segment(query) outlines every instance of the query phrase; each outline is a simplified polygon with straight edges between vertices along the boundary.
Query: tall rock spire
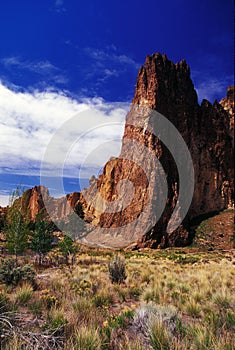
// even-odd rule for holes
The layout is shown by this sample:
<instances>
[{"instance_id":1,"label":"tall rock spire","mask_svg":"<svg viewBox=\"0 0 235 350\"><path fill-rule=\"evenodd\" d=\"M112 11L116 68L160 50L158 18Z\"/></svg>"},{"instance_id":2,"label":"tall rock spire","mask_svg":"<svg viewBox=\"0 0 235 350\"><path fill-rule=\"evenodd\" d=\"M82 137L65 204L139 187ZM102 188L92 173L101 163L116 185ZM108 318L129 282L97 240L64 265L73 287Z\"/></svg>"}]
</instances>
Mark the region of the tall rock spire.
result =
<instances>
[{"instance_id":1,"label":"tall rock spire","mask_svg":"<svg viewBox=\"0 0 235 350\"><path fill-rule=\"evenodd\" d=\"M122 247L135 240L135 246L163 247L187 245L190 241L189 229L191 220L199 215L225 209L233 205L234 178L232 137L234 124L234 87L228 87L227 96L219 104L216 100L213 104L204 99L199 106L196 92L190 76L190 70L185 60L175 64L164 55L157 53L147 57L144 65L139 70L134 97L131 107L126 119L121 151L118 158L111 158L104 167L103 172L97 179L92 178L89 187L80 193L75 193L60 199L50 199L49 203L54 210L53 216L58 219L70 215L72 209L78 204L89 227L84 243ZM169 139L163 142L159 133L154 131L153 126L158 129L158 117L159 113L172 124L176 127L188 148L193 162L195 186L191 205L187 214L183 221L177 228L171 231L167 229L175 212L180 220L182 215L182 202L178 201L181 193L186 194L189 190L189 186L181 181L178 165L175 157L176 153L181 161L181 166L187 169L188 164L184 162L182 150L176 146L169 149ZM37 188L27 192L27 208L31 210L31 217L34 218L42 204ZM152 214L149 218L144 216L147 207ZM158 218L162 198L166 198ZM158 171L160 176L156 181L155 176ZM161 176L164 171L165 177L164 182ZM130 229L128 223L134 223Z\"/></svg>"},{"instance_id":2,"label":"tall rock spire","mask_svg":"<svg viewBox=\"0 0 235 350\"><path fill-rule=\"evenodd\" d=\"M188 244L190 240L188 229L190 220L199 215L227 208L232 205L233 195L233 177L232 148L229 125L230 121L228 113L217 101L213 105L208 101L204 100L200 106L190 75L190 70L185 60L175 64L164 55L157 53L147 57L144 65L139 70L134 97L131 110L127 116L121 152L118 159L112 159L105 165L103 173L93 185L82 193L81 200L85 198L93 198L93 203L98 201L94 200L95 193L94 189L98 185L99 196L111 202L116 200L119 194L117 188L119 182L126 179L134 183L135 191L133 201L125 209L114 213L96 211L91 205L87 205L85 199L83 204L87 219L98 227L114 228L124 225L138 217L146 204L149 187L145 176L131 157L134 150L129 141L134 141L152 151L160 161L167 177L168 189L166 206L163 214L156 224L138 241L138 245L145 245L155 247L159 246L163 247ZM166 231L167 225L171 217L179 195L180 183L176 165L172 156L166 146L155 136L147 131L149 120L147 115L143 125L138 128L138 113L136 113L135 106L153 109L165 116L179 131L188 147L193 161L195 176L195 188L192 203L187 216L181 225L169 235ZM146 156L144 153L139 155L139 161ZM158 206L157 199L152 205ZM181 188L181 191L187 191L187 188ZM137 229L142 229L140 224ZM131 234L126 232L127 236Z\"/></svg>"}]
</instances>

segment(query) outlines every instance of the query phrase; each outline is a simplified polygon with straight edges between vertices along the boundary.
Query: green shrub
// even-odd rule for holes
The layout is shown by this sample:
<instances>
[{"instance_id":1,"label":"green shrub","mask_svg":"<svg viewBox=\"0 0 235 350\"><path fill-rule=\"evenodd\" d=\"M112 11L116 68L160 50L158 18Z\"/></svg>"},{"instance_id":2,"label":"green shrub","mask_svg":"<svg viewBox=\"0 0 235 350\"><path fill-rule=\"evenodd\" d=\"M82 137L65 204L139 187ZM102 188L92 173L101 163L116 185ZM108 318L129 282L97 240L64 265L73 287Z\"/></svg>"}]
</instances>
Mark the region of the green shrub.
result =
<instances>
[{"instance_id":1,"label":"green shrub","mask_svg":"<svg viewBox=\"0 0 235 350\"><path fill-rule=\"evenodd\" d=\"M95 295L92 300L93 304L97 307L108 306L114 303L114 299L112 294L103 292L103 293Z\"/></svg>"},{"instance_id":2,"label":"green shrub","mask_svg":"<svg viewBox=\"0 0 235 350\"><path fill-rule=\"evenodd\" d=\"M46 328L48 328L50 332L54 334L56 336L60 336L64 333L65 327L68 322L64 315L64 310L54 308L50 310L48 314L48 318Z\"/></svg>"},{"instance_id":3,"label":"green shrub","mask_svg":"<svg viewBox=\"0 0 235 350\"><path fill-rule=\"evenodd\" d=\"M227 309L225 316L225 324L227 328L231 327L235 327L235 315L232 311L228 310Z\"/></svg>"},{"instance_id":4,"label":"green shrub","mask_svg":"<svg viewBox=\"0 0 235 350\"><path fill-rule=\"evenodd\" d=\"M26 281L30 283L35 287L36 286L35 279L35 272L32 266L28 264L24 266L20 266L15 260L10 258L11 259L4 259L1 261L0 272L0 282L4 283L7 285L13 285L15 286L19 284L19 282Z\"/></svg>"},{"instance_id":5,"label":"green shrub","mask_svg":"<svg viewBox=\"0 0 235 350\"><path fill-rule=\"evenodd\" d=\"M184 256L180 254L176 254L174 253L167 256L168 259L175 262L175 263L184 264L193 264L199 261L200 259L200 257L196 256L192 256L186 255Z\"/></svg>"},{"instance_id":6,"label":"green shrub","mask_svg":"<svg viewBox=\"0 0 235 350\"><path fill-rule=\"evenodd\" d=\"M40 317L42 315L43 307L43 301L41 300L33 300L27 305L30 312L34 315L38 317Z\"/></svg>"},{"instance_id":7,"label":"green shrub","mask_svg":"<svg viewBox=\"0 0 235 350\"><path fill-rule=\"evenodd\" d=\"M140 287L136 285L133 285L129 287L129 294L130 298L133 298L135 300L139 300L139 296L141 295L143 288Z\"/></svg>"},{"instance_id":8,"label":"green shrub","mask_svg":"<svg viewBox=\"0 0 235 350\"><path fill-rule=\"evenodd\" d=\"M53 306L54 306L58 304L58 300L57 298L50 290L46 289L41 292L41 300L49 311Z\"/></svg>"},{"instance_id":9,"label":"green shrub","mask_svg":"<svg viewBox=\"0 0 235 350\"><path fill-rule=\"evenodd\" d=\"M117 315L113 315L109 316L108 320L108 324L110 328L115 329L122 328L126 328L130 322L131 318L132 320L134 316L134 311L130 309L129 310L125 310Z\"/></svg>"},{"instance_id":10,"label":"green shrub","mask_svg":"<svg viewBox=\"0 0 235 350\"><path fill-rule=\"evenodd\" d=\"M119 284L124 282L127 276L126 277L125 260L121 256L117 255L116 255L110 263L109 261L108 267L109 273L109 277L112 283L117 283Z\"/></svg>"}]
</instances>

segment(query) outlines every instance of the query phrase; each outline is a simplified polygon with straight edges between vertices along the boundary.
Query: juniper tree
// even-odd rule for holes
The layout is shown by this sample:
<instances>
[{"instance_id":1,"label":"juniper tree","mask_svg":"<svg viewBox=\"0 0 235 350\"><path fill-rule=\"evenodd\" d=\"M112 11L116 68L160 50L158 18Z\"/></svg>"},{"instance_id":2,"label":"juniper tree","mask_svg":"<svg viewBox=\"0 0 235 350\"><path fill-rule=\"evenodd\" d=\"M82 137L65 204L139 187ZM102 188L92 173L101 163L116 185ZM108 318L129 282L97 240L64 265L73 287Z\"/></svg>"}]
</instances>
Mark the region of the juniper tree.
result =
<instances>
[{"instance_id":1,"label":"juniper tree","mask_svg":"<svg viewBox=\"0 0 235 350\"><path fill-rule=\"evenodd\" d=\"M24 252L28 245L29 230L28 226L28 222L26 216L22 212L21 201L20 194L22 194L21 190L18 187L13 193L10 199L10 206L4 227L4 231L6 242L6 247L10 253L15 254L15 261L17 262L18 255Z\"/></svg>"},{"instance_id":2,"label":"juniper tree","mask_svg":"<svg viewBox=\"0 0 235 350\"><path fill-rule=\"evenodd\" d=\"M64 237L59 241L58 246L65 259L66 263L68 264L70 254L71 255L73 255L73 257L72 262L74 259L75 255L78 250L77 246L75 244L71 238L67 235L64 236L66 237Z\"/></svg>"},{"instance_id":3,"label":"juniper tree","mask_svg":"<svg viewBox=\"0 0 235 350\"><path fill-rule=\"evenodd\" d=\"M42 259L45 254L51 250L53 246L52 244L54 239L53 236L54 227L53 223L49 222L47 218L45 218L45 216L42 211L37 215L36 219L33 233L31 234L30 245L31 250L36 253L39 254L39 265L41 265Z\"/></svg>"}]
</instances>

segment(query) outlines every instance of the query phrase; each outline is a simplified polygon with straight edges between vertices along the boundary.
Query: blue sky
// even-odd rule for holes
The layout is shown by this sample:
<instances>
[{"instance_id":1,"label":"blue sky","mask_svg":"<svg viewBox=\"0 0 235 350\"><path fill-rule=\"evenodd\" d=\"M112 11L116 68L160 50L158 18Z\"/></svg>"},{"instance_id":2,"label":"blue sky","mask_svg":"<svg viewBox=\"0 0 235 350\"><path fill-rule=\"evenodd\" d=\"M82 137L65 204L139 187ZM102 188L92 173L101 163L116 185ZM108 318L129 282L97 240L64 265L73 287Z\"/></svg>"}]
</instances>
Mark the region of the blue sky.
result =
<instances>
[{"instance_id":1,"label":"blue sky","mask_svg":"<svg viewBox=\"0 0 235 350\"><path fill-rule=\"evenodd\" d=\"M144 61L146 55L156 52L166 53L169 59L176 61L185 58L191 68L191 74L200 99L206 98L212 101L216 98L220 100L225 95L227 86L233 84L233 0L178 1L138 0L115 1L97 0L90 1L70 0L49 0L41 1L21 0L9 0L0 3L0 123L1 179L0 186L1 204L9 191L8 176L20 174L38 176L38 170L42 155L46 145L56 128L74 114L89 106L103 110L104 119L112 114L112 120L120 124L113 134L114 139L121 133L126 111L133 96L138 68ZM101 132L100 139L104 139L105 135ZM6 139L11 140L7 146Z\"/></svg>"},{"instance_id":2,"label":"blue sky","mask_svg":"<svg viewBox=\"0 0 235 350\"><path fill-rule=\"evenodd\" d=\"M192 68L192 75L197 88L215 82L215 93L210 93L210 97L222 98L224 92L220 87L223 83L230 83L233 72L233 0L178 1L138 0L117 1L95 0L90 1L70 0L49 0L36 2L29 0L18 1L10 0L0 4L1 76L2 80L27 88L36 88L43 89L49 86L60 89L65 89L74 95L98 96L111 101L128 101L132 98L138 68L144 61L146 55L158 51L167 54L169 58L175 61L185 58Z\"/></svg>"}]
</instances>

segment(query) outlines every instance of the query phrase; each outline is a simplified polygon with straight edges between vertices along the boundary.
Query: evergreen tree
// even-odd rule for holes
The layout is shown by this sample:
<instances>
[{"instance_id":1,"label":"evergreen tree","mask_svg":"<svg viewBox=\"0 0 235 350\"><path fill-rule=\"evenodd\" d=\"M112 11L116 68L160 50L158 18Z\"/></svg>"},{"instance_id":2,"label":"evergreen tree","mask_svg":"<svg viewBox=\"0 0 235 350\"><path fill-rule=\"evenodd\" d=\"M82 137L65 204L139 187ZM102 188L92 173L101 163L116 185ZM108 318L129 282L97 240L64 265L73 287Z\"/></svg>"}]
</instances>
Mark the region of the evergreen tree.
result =
<instances>
[{"instance_id":1,"label":"evergreen tree","mask_svg":"<svg viewBox=\"0 0 235 350\"><path fill-rule=\"evenodd\" d=\"M31 239L30 246L31 250L37 254L39 254L39 265L41 265L42 259L44 255L52 249L53 245L52 246L53 240L53 235L54 225L50 222L44 217L42 212L41 212L37 215L33 234L31 235Z\"/></svg>"},{"instance_id":2,"label":"evergreen tree","mask_svg":"<svg viewBox=\"0 0 235 350\"><path fill-rule=\"evenodd\" d=\"M28 245L28 240L29 234L28 223L25 217L22 213L21 206L20 191L18 187L13 193L10 200L10 208L8 212L5 224L4 231L5 236L6 240L6 247L10 253L14 254L17 263L17 258L19 254L23 253Z\"/></svg>"},{"instance_id":3,"label":"evergreen tree","mask_svg":"<svg viewBox=\"0 0 235 350\"><path fill-rule=\"evenodd\" d=\"M70 254L71 256L72 254L74 258L75 254L78 250L77 246L75 244L71 238L67 235L59 241L58 246L65 259L66 263L68 264Z\"/></svg>"}]
</instances>

